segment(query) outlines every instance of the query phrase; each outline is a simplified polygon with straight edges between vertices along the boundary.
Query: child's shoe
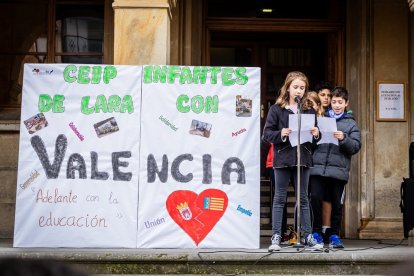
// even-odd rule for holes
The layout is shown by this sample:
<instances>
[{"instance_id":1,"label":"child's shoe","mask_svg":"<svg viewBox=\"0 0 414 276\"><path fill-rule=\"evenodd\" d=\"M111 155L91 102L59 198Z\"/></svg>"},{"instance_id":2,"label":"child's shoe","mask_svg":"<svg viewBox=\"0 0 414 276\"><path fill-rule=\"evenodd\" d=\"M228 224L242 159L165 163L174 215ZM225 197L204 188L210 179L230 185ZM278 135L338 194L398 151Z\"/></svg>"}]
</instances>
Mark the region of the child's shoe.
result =
<instances>
[{"instance_id":1,"label":"child's shoe","mask_svg":"<svg viewBox=\"0 0 414 276\"><path fill-rule=\"evenodd\" d=\"M276 234L274 234L271 239L271 243L273 243L269 246L268 251L270 252L279 251L281 249L280 245L281 239L282 237L280 235Z\"/></svg>"},{"instance_id":2,"label":"child's shoe","mask_svg":"<svg viewBox=\"0 0 414 276\"><path fill-rule=\"evenodd\" d=\"M295 245L297 242L297 237L296 232L292 231L291 232L289 236L288 245Z\"/></svg>"},{"instance_id":3,"label":"child's shoe","mask_svg":"<svg viewBox=\"0 0 414 276\"><path fill-rule=\"evenodd\" d=\"M313 236L315 240L316 240L318 244L324 244L324 239L318 232L314 232L316 233L313 233Z\"/></svg>"},{"instance_id":4,"label":"child's shoe","mask_svg":"<svg viewBox=\"0 0 414 276\"><path fill-rule=\"evenodd\" d=\"M283 245L288 245L289 240L290 238L290 234L289 234L285 232L285 233L282 234L282 236L280 244Z\"/></svg>"},{"instance_id":5,"label":"child's shoe","mask_svg":"<svg viewBox=\"0 0 414 276\"><path fill-rule=\"evenodd\" d=\"M342 248L343 250L344 246L344 245L340 239L339 236L334 234L329 237L329 247L332 248L340 249Z\"/></svg>"},{"instance_id":6,"label":"child's shoe","mask_svg":"<svg viewBox=\"0 0 414 276\"><path fill-rule=\"evenodd\" d=\"M307 248L319 250L323 249L324 244L319 242L314 238L313 234L309 234L306 239L306 245L309 247Z\"/></svg>"}]
</instances>

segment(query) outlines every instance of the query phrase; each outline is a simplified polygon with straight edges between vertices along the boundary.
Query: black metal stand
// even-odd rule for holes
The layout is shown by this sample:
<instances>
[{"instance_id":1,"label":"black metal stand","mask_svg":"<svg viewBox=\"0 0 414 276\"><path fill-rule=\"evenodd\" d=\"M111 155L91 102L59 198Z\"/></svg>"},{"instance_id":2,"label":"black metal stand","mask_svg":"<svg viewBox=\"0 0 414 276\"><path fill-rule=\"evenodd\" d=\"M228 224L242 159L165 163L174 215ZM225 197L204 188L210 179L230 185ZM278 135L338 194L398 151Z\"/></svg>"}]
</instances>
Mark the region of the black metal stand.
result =
<instances>
[{"instance_id":1,"label":"black metal stand","mask_svg":"<svg viewBox=\"0 0 414 276\"><path fill-rule=\"evenodd\" d=\"M298 120L298 135L297 156L297 174L296 195L296 229L297 241L295 245L292 247L297 248L302 248L305 246L300 243L301 237L301 218L300 197L300 192L301 174L300 170L301 158L300 146L301 120L301 103L300 99L296 102L298 102L297 110Z\"/></svg>"}]
</instances>

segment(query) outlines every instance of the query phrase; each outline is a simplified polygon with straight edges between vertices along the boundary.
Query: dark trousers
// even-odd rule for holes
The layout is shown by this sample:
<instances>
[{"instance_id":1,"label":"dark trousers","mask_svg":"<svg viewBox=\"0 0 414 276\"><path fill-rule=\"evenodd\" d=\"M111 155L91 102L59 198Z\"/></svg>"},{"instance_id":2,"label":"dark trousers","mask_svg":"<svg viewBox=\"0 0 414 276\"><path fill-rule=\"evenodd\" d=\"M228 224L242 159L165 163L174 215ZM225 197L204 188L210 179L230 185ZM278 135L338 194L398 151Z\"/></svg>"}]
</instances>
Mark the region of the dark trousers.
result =
<instances>
[{"instance_id":1,"label":"dark trousers","mask_svg":"<svg viewBox=\"0 0 414 276\"><path fill-rule=\"evenodd\" d=\"M343 206L342 198L346 182L344 181L332 178L319 176L310 176L310 182L311 204L313 215L313 232L322 233L322 201L327 201L331 202L332 206L331 220L331 224L330 235L334 234L339 235L339 231L341 227L342 213L342 204Z\"/></svg>"},{"instance_id":2,"label":"dark trousers","mask_svg":"<svg viewBox=\"0 0 414 276\"><path fill-rule=\"evenodd\" d=\"M272 214L272 234L282 235L283 210L285 206L286 202L287 190L290 179L293 177L294 182L295 186L295 194L298 191L296 187L297 181L296 167L288 167L284 168L274 168L275 176L275 191L273 207ZM301 169L300 194L300 204L301 224L302 236L307 237L307 235L312 233L312 232L309 203L308 196L308 185L309 181L310 169L303 167Z\"/></svg>"},{"instance_id":3,"label":"dark trousers","mask_svg":"<svg viewBox=\"0 0 414 276\"><path fill-rule=\"evenodd\" d=\"M276 189L275 180L274 169L272 168L267 168L267 170L271 184L272 193L270 194L272 195L271 206L270 210L273 210L274 199L275 189ZM283 210L282 229L282 236L287 230L287 204L286 202Z\"/></svg>"}]
</instances>

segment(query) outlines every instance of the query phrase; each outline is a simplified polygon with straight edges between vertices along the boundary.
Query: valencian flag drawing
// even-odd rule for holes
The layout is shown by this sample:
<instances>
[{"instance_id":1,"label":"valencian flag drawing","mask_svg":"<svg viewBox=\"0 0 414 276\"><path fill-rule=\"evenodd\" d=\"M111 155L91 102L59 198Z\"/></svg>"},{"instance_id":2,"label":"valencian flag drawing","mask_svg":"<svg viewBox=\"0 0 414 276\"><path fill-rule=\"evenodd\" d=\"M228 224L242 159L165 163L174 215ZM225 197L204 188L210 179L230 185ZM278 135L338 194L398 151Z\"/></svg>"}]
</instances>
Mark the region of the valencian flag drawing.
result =
<instances>
[{"instance_id":1,"label":"valencian flag drawing","mask_svg":"<svg viewBox=\"0 0 414 276\"><path fill-rule=\"evenodd\" d=\"M194 192L186 190L178 190L170 194L166 202L166 207L171 217L191 238L197 245L207 236L226 211L228 203L227 195L223 191L216 189L206 189L198 195Z\"/></svg>"}]
</instances>

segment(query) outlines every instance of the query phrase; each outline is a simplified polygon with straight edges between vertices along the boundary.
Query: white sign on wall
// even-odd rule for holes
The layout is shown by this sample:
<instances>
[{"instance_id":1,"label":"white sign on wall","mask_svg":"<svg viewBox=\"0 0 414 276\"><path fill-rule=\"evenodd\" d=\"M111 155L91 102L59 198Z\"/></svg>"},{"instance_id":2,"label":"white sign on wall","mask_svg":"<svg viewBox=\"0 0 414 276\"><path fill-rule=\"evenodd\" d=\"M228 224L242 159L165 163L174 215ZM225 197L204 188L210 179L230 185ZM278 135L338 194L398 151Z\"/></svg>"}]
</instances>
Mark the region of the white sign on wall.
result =
<instances>
[{"instance_id":1,"label":"white sign on wall","mask_svg":"<svg viewBox=\"0 0 414 276\"><path fill-rule=\"evenodd\" d=\"M381 82L377 82L377 121L406 121L405 98L405 84L403 83Z\"/></svg>"},{"instance_id":2,"label":"white sign on wall","mask_svg":"<svg viewBox=\"0 0 414 276\"><path fill-rule=\"evenodd\" d=\"M14 247L96 247L159 248L259 248L260 192L260 160L259 156L260 134L259 108L260 104L260 68L238 67L129 66L46 64L25 64L24 76L17 188Z\"/></svg>"}]
</instances>

